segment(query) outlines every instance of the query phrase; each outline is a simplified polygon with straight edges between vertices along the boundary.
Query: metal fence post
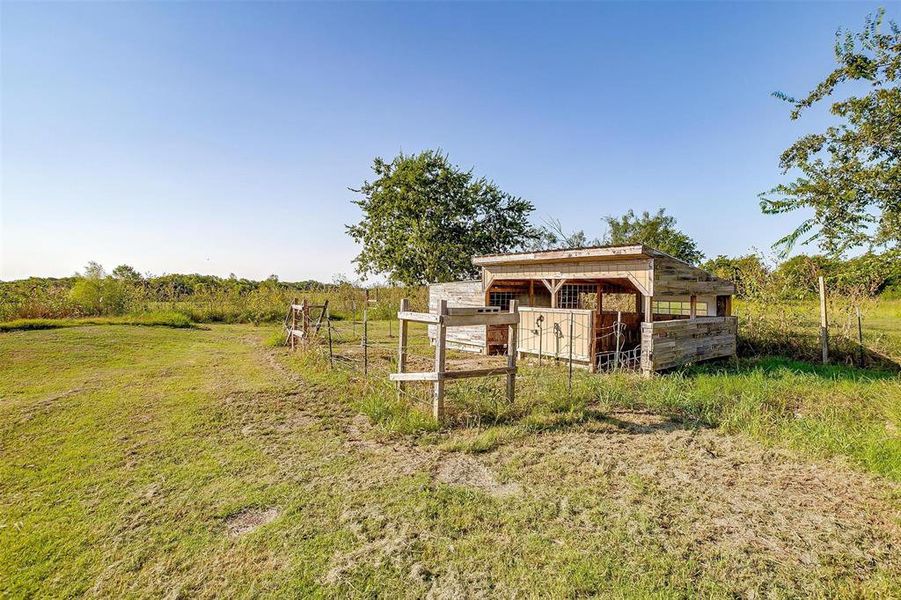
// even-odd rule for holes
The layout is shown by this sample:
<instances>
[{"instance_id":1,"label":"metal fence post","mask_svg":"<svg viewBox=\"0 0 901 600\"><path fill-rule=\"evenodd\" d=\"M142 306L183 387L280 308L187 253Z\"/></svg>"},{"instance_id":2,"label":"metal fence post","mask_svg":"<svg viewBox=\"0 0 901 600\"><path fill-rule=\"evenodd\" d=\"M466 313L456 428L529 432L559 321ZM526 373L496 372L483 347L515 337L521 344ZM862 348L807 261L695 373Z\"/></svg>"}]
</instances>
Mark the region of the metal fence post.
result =
<instances>
[{"instance_id":1,"label":"metal fence post","mask_svg":"<svg viewBox=\"0 0 901 600\"><path fill-rule=\"evenodd\" d=\"M615 326L615 340L614 361L614 365L613 369L618 370L620 362L621 333L621 311L617 311L617 318Z\"/></svg>"}]
</instances>

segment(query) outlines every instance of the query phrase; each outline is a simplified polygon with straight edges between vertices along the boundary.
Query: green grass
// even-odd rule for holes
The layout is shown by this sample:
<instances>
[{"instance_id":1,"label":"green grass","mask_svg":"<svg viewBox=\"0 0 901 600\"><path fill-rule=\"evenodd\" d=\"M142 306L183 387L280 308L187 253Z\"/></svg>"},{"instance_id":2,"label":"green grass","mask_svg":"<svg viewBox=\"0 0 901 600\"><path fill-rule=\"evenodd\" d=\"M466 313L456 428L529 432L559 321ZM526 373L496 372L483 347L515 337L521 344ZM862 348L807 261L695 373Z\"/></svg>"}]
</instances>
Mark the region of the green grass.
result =
<instances>
[{"instance_id":1,"label":"green grass","mask_svg":"<svg viewBox=\"0 0 901 600\"><path fill-rule=\"evenodd\" d=\"M850 365L859 363L862 352L865 365L880 368L890 367L898 369L901 364L901 300L877 298L851 299L838 296L829 298L828 307L830 350L833 362ZM811 361L819 360L821 351L820 340L820 312L817 300L772 302L736 300L733 312L739 317L739 354L747 356L767 356L776 355ZM856 308L860 308L862 318L863 348L858 344Z\"/></svg>"},{"instance_id":2,"label":"green grass","mask_svg":"<svg viewBox=\"0 0 901 600\"><path fill-rule=\"evenodd\" d=\"M372 377L361 376L354 342L339 343L342 358L333 370L325 354L278 349L275 328L217 324L204 330L102 325L0 334L0 597L104 596L309 597L535 596L690 597L888 597L901 595L897 527L898 434L898 378L836 367L824 369L778 360L739 363L735 368L712 367L649 380L626 375L596 378L578 372L570 396L561 370L524 368L515 406L506 406L495 383L448 384L452 423L440 429L417 404L399 401L383 376L391 367L387 324L373 324ZM517 481L524 491L500 498L474 485L447 483L439 477L443 464L475 456L500 482ZM623 410L643 410L674 417L675 432L634 430L621 424ZM230 518L249 509L277 508L277 518L240 537L228 535ZM683 470L709 479L712 489L674 478ZM854 469L832 461L807 465L807 457L847 457ZM801 493L810 507L782 500L789 493ZM762 441L779 452L760 451L748 438ZM745 541L729 527L759 536ZM770 469L789 474L771 481ZM859 502L844 499L862 489Z\"/></svg>"},{"instance_id":3,"label":"green grass","mask_svg":"<svg viewBox=\"0 0 901 600\"><path fill-rule=\"evenodd\" d=\"M515 404L506 403L503 379L493 378L457 381L447 384L447 409L451 426L439 441L443 448L485 452L530 433L576 427L603 417L604 413L615 409L647 410L696 426L716 427L730 433L741 433L767 445L791 448L816 458L844 457L859 468L901 482L901 376L892 372L841 365L820 365L774 357L704 365L648 379L628 372L600 377L575 369L571 393L568 389L566 367L521 365ZM357 352L349 355L354 362L338 361L338 368L330 368L323 348L294 356L295 366L306 378L319 379L389 433L403 435L434 432L435 422L422 417L428 406L428 384L408 385L418 397L400 403L384 376L393 369L395 338L389 338L385 322L370 324L372 378L358 377L362 367L356 341L347 338L335 344L336 353ZM411 331L411 355L427 360L432 353L421 328ZM452 360L466 357L460 353L452 353Z\"/></svg>"},{"instance_id":4,"label":"green grass","mask_svg":"<svg viewBox=\"0 0 901 600\"><path fill-rule=\"evenodd\" d=\"M18 319L10 321L0 322L0 332L35 330L104 325L120 325L153 326L180 328L188 328L193 326L192 320L183 313L171 311L158 311L133 315L100 317L53 319Z\"/></svg>"}]
</instances>

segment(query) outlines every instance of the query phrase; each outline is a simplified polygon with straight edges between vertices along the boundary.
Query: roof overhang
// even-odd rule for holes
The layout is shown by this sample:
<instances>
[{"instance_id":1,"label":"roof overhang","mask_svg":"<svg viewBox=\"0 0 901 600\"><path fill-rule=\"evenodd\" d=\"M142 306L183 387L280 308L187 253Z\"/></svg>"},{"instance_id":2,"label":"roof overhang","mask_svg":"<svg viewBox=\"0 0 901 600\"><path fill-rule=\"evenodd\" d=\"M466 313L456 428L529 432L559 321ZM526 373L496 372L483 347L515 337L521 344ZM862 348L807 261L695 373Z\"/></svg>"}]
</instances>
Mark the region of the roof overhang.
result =
<instances>
[{"instance_id":1,"label":"roof overhang","mask_svg":"<svg viewBox=\"0 0 901 600\"><path fill-rule=\"evenodd\" d=\"M473 257L472 261L475 266L547 263L555 262L608 261L622 259L651 258L664 254L645 245L640 245L611 246L558 250L485 255Z\"/></svg>"}]
</instances>

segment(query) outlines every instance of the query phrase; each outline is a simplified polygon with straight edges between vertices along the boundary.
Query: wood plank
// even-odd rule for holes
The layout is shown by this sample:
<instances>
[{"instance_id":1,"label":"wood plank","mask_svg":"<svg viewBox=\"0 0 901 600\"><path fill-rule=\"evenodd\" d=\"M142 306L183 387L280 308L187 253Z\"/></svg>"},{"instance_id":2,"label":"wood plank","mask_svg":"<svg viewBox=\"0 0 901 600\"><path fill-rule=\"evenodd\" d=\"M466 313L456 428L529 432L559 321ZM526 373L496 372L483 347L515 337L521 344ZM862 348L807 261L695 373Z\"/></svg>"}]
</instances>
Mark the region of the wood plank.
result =
<instances>
[{"instance_id":1,"label":"wood plank","mask_svg":"<svg viewBox=\"0 0 901 600\"><path fill-rule=\"evenodd\" d=\"M508 375L515 372L516 366L512 367L503 367L489 368L455 371L447 371L442 374L442 380L452 380L468 378L481 377L499 375Z\"/></svg>"},{"instance_id":2,"label":"wood plank","mask_svg":"<svg viewBox=\"0 0 901 600\"><path fill-rule=\"evenodd\" d=\"M419 381L439 381L439 374L435 372L404 372L402 373L393 373L389 374L389 380L398 382Z\"/></svg>"},{"instance_id":3,"label":"wood plank","mask_svg":"<svg viewBox=\"0 0 901 600\"><path fill-rule=\"evenodd\" d=\"M448 314L454 316L461 316L485 314L493 314L502 312L500 306L479 306L475 307L459 306L452 307L448 306ZM449 301L450 301L450 298L444 298Z\"/></svg>"},{"instance_id":4,"label":"wood plank","mask_svg":"<svg viewBox=\"0 0 901 600\"><path fill-rule=\"evenodd\" d=\"M438 315L429 313L425 313L408 311L398 311L398 320L436 324L442 323L442 318ZM442 301L446 303L446 300Z\"/></svg>"},{"instance_id":5,"label":"wood plank","mask_svg":"<svg viewBox=\"0 0 901 600\"><path fill-rule=\"evenodd\" d=\"M463 315L449 315L445 316L443 322L446 327L472 326L475 325L510 325L518 322L518 315L509 313L483 313L485 314Z\"/></svg>"}]
</instances>

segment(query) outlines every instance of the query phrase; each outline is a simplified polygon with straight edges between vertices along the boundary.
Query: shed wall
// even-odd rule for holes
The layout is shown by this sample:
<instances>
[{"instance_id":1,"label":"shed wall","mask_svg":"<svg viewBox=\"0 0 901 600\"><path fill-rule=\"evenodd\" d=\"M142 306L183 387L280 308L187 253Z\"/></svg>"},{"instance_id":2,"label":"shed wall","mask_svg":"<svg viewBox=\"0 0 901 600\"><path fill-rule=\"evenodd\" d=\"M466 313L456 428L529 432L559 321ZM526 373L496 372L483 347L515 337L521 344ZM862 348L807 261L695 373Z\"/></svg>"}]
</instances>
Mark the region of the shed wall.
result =
<instances>
[{"instance_id":1,"label":"shed wall","mask_svg":"<svg viewBox=\"0 0 901 600\"><path fill-rule=\"evenodd\" d=\"M705 271L669 257L655 257L653 269L653 295L657 297L699 295L730 295L734 293L734 284L728 281L720 279Z\"/></svg>"},{"instance_id":2,"label":"shed wall","mask_svg":"<svg viewBox=\"0 0 901 600\"><path fill-rule=\"evenodd\" d=\"M588 310L520 307L520 319L519 336L517 347L520 353L551 357L568 360L570 356L570 344L572 344L572 359L580 363L591 364L592 360L591 356L593 336L594 311ZM573 338L571 342L569 334L571 317L572 322Z\"/></svg>"},{"instance_id":3,"label":"shed wall","mask_svg":"<svg viewBox=\"0 0 901 600\"><path fill-rule=\"evenodd\" d=\"M642 323L642 370L647 371L662 370L693 362L734 355L736 351L737 317L707 317L703 318Z\"/></svg>"},{"instance_id":4,"label":"shed wall","mask_svg":"<svg viewBox=\"0 0 901 600\"><path fill-rule=\"evenodd\" d=\"M438 309L439 300L446 300L449 307L485 307L485 298L481 281L476 280L433 284L429 286L429 312L436 313ZM453 327L447 328L447 347L459 350L481 353L485 351L486 343L486 326L482 325L475 326ZM428 335L431 342L435 343L436 329L435 325L429 325L428 330Z\"/></svg>"}]
</instances>

